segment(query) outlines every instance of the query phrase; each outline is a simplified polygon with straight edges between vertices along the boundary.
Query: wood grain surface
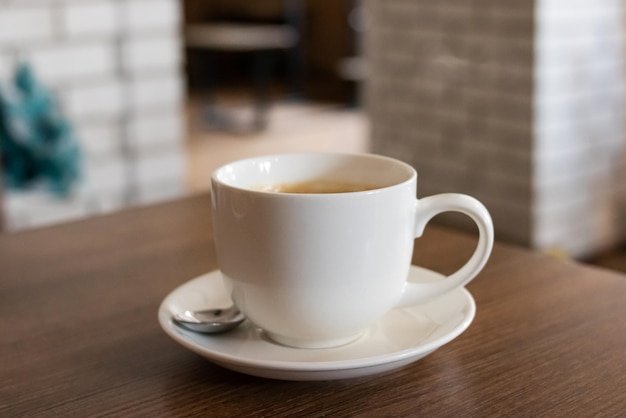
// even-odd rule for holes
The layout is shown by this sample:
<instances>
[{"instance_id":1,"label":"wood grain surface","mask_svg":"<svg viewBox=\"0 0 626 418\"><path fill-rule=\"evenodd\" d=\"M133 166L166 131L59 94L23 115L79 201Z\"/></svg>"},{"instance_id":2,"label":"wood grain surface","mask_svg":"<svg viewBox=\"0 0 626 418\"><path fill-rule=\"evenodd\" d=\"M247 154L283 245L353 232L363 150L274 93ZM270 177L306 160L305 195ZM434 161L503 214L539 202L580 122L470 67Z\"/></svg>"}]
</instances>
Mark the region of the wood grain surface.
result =
<instances>
[{"instance_id":1,"label":"wood grain surface","mask_svg":"<svg viewBox=\"0 0 626 418\"><path fill-rule=\"evenodd\" d=\"M285 382L252 377L225 370L178 345L163 333L156 320L159 303L172 289L194 277L216 268L210 218L210 196L200 195L190 199L22 233L0 235L0 416L299 416L310 417L337 416L532 416L624 416L626 397L626 276L561 260L497 243L488 266L468 287L478 304L475 322L460 337L425 358L402 369L380 376L328 382ZM475 245L476 237L429 225L424 237L416 241L415 263L448 274L465 262Z\"/></svg>"}]
</instances>

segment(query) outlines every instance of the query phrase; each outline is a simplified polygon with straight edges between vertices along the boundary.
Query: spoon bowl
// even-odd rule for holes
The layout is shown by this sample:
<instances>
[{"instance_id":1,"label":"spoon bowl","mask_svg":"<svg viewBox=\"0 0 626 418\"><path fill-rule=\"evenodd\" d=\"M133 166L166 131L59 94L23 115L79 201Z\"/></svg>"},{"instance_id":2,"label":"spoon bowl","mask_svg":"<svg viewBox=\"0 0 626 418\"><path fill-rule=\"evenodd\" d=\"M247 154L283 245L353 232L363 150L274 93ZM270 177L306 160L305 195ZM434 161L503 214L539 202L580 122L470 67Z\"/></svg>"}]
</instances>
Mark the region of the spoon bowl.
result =
<instances>
[{"instance_id":1,"label":"spoon bowl","mask_svg":"<svg viewBox=\"0 0 626 418\"><path fill-rule=\"evenodd\" d=\"M209 334L221 333L233 329L242 323L245 319L245 315L238 310L236 306L232 306L227 308L221 308L196 311L186 310L182 312L174 314L172 317L173 322L182 327L195 332Z\"/></svg>"}]
</instances>

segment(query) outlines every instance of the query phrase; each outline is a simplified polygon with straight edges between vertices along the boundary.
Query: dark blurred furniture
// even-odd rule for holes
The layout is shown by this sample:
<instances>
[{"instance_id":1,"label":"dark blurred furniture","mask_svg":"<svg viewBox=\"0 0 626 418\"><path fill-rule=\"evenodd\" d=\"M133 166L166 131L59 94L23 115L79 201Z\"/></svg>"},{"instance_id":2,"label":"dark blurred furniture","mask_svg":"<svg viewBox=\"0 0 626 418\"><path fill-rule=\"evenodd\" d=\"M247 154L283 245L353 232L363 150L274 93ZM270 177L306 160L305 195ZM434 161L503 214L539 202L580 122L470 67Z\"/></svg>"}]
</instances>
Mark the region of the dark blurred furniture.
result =
<instances>
[{"instance_id":1,"label":"dark blurred furniture","mask_svg":"<svg viewBox=\"0 0 626 418\"><path fill-rule=\"evenodd\" d=\"M185 33L186 47L204 51L209 65L204 75L205 86L208 94L208 109L206 113L207 120L211 125L226 129L237 128L224 111L219 108L214 97L215 91L219 85L219 53L226 52L251 55L252 61L251 78L254 98L253 102L254 112L252 127L256 129L263 129L267 123L269 104L269 91L272 80L272 71L279 52L285 53L288 61L291 95L302 94L303 50L303 36L305 20L305 0L283 0L283 6L279 12L273 10L268 14L262 12L252 13L244 8L229 7L228 2L217 2L209 21L199 23L188 24Z\"/></svg>"},{"instance_id":2,"label":"dark blurred furniture","mask_svg":"<svg viewBox=\"0 0 626 418\"><path fill-rule=\"evenodd\" d=\"M346 18L346 22L349 29L351 45L350 55L340 58L337 68L339 77L352 83L352 91L350 101L351 106L358 107L363 104L362 92L362 84L365 80L366 74L365 60L363 56L364 50L363 39L365 35L367 21L366 10L362 0L345 0L347 9Z\"/></svg>"}]
</instances>

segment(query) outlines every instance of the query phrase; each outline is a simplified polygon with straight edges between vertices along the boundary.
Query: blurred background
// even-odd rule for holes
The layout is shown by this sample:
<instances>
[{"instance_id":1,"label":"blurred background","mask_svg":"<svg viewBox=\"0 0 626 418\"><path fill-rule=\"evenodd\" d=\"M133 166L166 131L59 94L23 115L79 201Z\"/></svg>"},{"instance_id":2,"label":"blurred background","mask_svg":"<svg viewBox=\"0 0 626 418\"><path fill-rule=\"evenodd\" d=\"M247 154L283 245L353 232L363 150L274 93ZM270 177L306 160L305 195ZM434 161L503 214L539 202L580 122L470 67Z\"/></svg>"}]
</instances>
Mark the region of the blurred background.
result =
<instances>
[{"instance_id":1,"label":"blurred background","mask_svg":"<svg viewBox=\"0 0 626 418\"><path fill-rule=\"evenodd\" d=\"M626 234L626 171L626 135L625 0L536 0L517 2L490 0L256 0L0 0L0 139L4 185L0 194L1 231L12 233L207 191L213 169L231 160L268 153L318 150L379 153L401 159L415 166L419 174L418 196L451 191L469 193L484 202L494 218L497 239L536 249L556 256L580 259L626 270L622 249ZM472 228L461 216L438 217L438 221L461 228Z\"/></svg>"}]
</instances>

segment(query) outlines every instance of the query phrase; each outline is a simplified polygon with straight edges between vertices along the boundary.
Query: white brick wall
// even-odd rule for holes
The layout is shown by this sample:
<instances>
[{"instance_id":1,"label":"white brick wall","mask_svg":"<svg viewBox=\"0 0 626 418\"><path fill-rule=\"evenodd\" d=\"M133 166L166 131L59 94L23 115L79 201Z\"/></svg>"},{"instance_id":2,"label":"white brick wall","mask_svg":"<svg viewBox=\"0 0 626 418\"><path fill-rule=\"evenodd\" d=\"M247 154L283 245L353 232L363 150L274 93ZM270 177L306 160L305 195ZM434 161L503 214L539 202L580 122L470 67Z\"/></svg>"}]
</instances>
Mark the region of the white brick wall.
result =
<instances>
[{"instance_id":1,"label":"white brick wall","mask_svg":"<svg viewBox=\"0 0 626 418\"><path fill-rule=\"evenodd\" d=\"M122 153L122 135L121 128L118 124L113 124L108 121L103 122L85 123L75 125L77 136L81 139L83 152L92 160L116 158Z\"/></svg>"},{"instance_id":2,"label":"white brick wall","mask_svg":"<svg viewBox=\"0 0 626 418\"><path fill-rule=\"evenodd\" d=\"M10 4L2 7L0 14L0 47L7 46L20 46L25 43L39 41L44 41L54 36L54 9L47 7L24 7Z\"/></svg>"},{"instance_id":3,"label":"white brick wall","mask_svg":"<svg viewBox=\"0 0 626 418\"><path fill-rule=\"evenodd\" d=\"M417 167L420 177L417 194L425 195L449 191L465 192L481 199L491 211L499 238L547 250L558 248L580 258L626 239L624 217L626 205L626 132L626 72L624 51L626 36L623 28L626 0L539 0L524 2L393 0L383 2L371 0L367 3L371 16L366 46L370 77L367 88L368 108L372 121L374 151L402 158Z\"/></svg>"},{"instance_id":4,"label":"white brick wall","mask_svg":"<svg viewBox=\"0 0 626 418\"><path fill-rule=\"evenodd\" d=\"M96 83L98 79L112 77L116 72L116 63L115 59L116 53L114 44L103 41L85 43L78 40L74 43L62 43L53 45L39 46L26 51L22 51L23 57L29 61L43 81L55 85L64 83L69 84L79 81L90 81Z\"/></svg>"},{"instance_id":5,"label":"white brick wall","mask_svg":"<svg viewBox=\"0 0 626 418\"><path fill-rule=\"evenodd\" d=\"M144 203L150 203L155 201L177 197L184 193L184 189L181 185L181 181L172 181L172 179L186 178L186 167L183 155L179 147L173 146L159 148L159 153L151 152L139 153L136 166L137 168L139 202Z\"/></svg>"},{"instance_id":6,"label":"white brick wall","mask_svg":"<svg viewBox=\"0 0 626 418\"><path fill-rule=\"evenodd\" d=\"M6 53L0 52L0 80L4 80L6 82L10 78L12 74L12 70L14 67L14 60L12 56Z\"/></svg>"},{"instance_id":7,"label":"white brick wall","mask_svg":"<svg viewBox=\"0 0 626 418\"><path fill-rule=\"evenodd\" d=\"M55 223L72 221L87 215L87 211L82 199L72 199L61 201L42 194L22 193L12 193L6 195L5 208L10 215L7 219L7 226L9 230L16 230L41 226Z\"/></svg>"},{"instance_id":8,"label":"white brick wall","mask_svg":"<svg viewBox=\"0 0 626 418\"><path fill-rule=\"evenodd\" d=\"M138 176L142 185L148 185L158 183L166 183L173 178L175 179L185 175L185 166L184 161L178 149L173 147L166 150L169 152L162 152L152 155L148 154L138 159L137 166L137 170Z\"/></svg>"},{"instance_id":9,"label":"white brick wall","mask_svg":"<svg viewBox=\"0 0 626 418\"><path fill-rule=\"evenodd\" d=\"M111 79L109 80L104 80L98 83L74 86L69 88L65 92L65 102L67 113L72 120L80 120L92 118L111 118L120 117L126 109L124 96L127 94L125 87L122 81L118 79Z\"/></svg>"},{"instance_id":10,"label":"white brick wall","mask_svg":"<svg viewBox=\"0 0 626 418\"><path fill-rule=\"evenodd\" d=\"M172 73L161 76L158 76L142 78L138 78L128 85L128 93L130 100L130 108L137 111L144 109L153 109L170 108L181 109L183 104L184 96L184 91L183 82L177 73Z\"/></svg>"},{"instance_id":11,"label":"white brick wall","mask_svg":"<svg viewBox=\"0 0 626 418\"><path fill-rule=\"evenodd\" d=\"M181 76L182 58L180 33L181 3L174 0L0 0L0 85L9 81L14 66L21 58L29 61L43 82L57 93L61 104L74 125L86 157L85 180L74 197L66 201L67 219L116 209L129 204L146 203L178 196L186 190L182 144L185 133L181 111L185 93ZM63 202L21 194L14 198L11 193L8 217L9 228L18 229L63 219ZM46 207L50 208L50 216L46 215Z\"/></svg>"},{"instance_id":12,"label":"white brick wall","mask_svg":"<svg viewBox=\"0 0 626 418\"><path fill-rule=\"evenodd\" d=\"M113 158L107 161L99 161L88 158L86 166L84 183L83 183L81 192L90 194L97 193L114 193L125 190L125 187L128 180L127 175L127 168L126 163L123 159L117 158Z\"/></svg>"},{"instance_id":13,"label":"white brick wall","mask_svg":"<svg viewBox=\"0 0 626 418\"><path fill-rule=\"evenodd\" d=\"M144 36L136 38L130 38L123 46L122 67L129 73L136 76L140 76L145 73L157 70L170 71L176 71L180 69L182 55L179 41L174 38L171 35L167 34L156 37L151 36L149 37Z\"/></svg>"},{"instance_id":14,"label":"white brick wall","mask_svg":"<svg viewBox=\"0 0 626 418\"><path fill-rule=\"evenodd\" d=\"M137 149L146 149L166 143L179 143L184 134L184 128L181 116L173 113L167 113L165 114L160 114L156 117L149 115L139 116L132 121L129 126L129 141L132 146Z\"/></svg>"},{"instance_id":15,"label":"white brick wall","mask_svg":"<svg viewBox=\"0 0 626 418\"><path fill-rule=\"evenodd\" d=\"M169 0L137 0L125 3L124 14L126 18L126 25L127 29L133 32L137 31L171 29L176 29L181 21L181 17L180 10L176 2Z\"/></svg>"},{"instance_id":16,"label":"white brick wall","mask_svg":"<svg viewBox=\"0 0 626 418\"><path fill-rule=\"evenodd\" d=\"M68 4L62 13L64 33L69 37L76 36L76 37L94 35L108 35L113 36L118 32L120 25L120 13L119 2L112 0L107 1L85 2L74 2Z\"/></svg>"},{"instance_id":17,"label":"white brick wall","mask_svg":"<svg viewBox=\"0 0 626 418\"><path fill-rule=\"evenodd\" d=\"M625 34L621 26L626 10L622 1L604 0L591 3L577 1L558 12L563 3L555 0L544 0L538 5L535 72L537 76L535 92L535 167L534 178L536 190L535 209L535 245L544 248L559 247L574 255L582 256L599 251L624 239L620 226L624 196L621 185L626 181L622 171L626 141L624 113L626 109L624 94L626 90L626 69L624 65Z\"/></svg>"}]
</instances>

